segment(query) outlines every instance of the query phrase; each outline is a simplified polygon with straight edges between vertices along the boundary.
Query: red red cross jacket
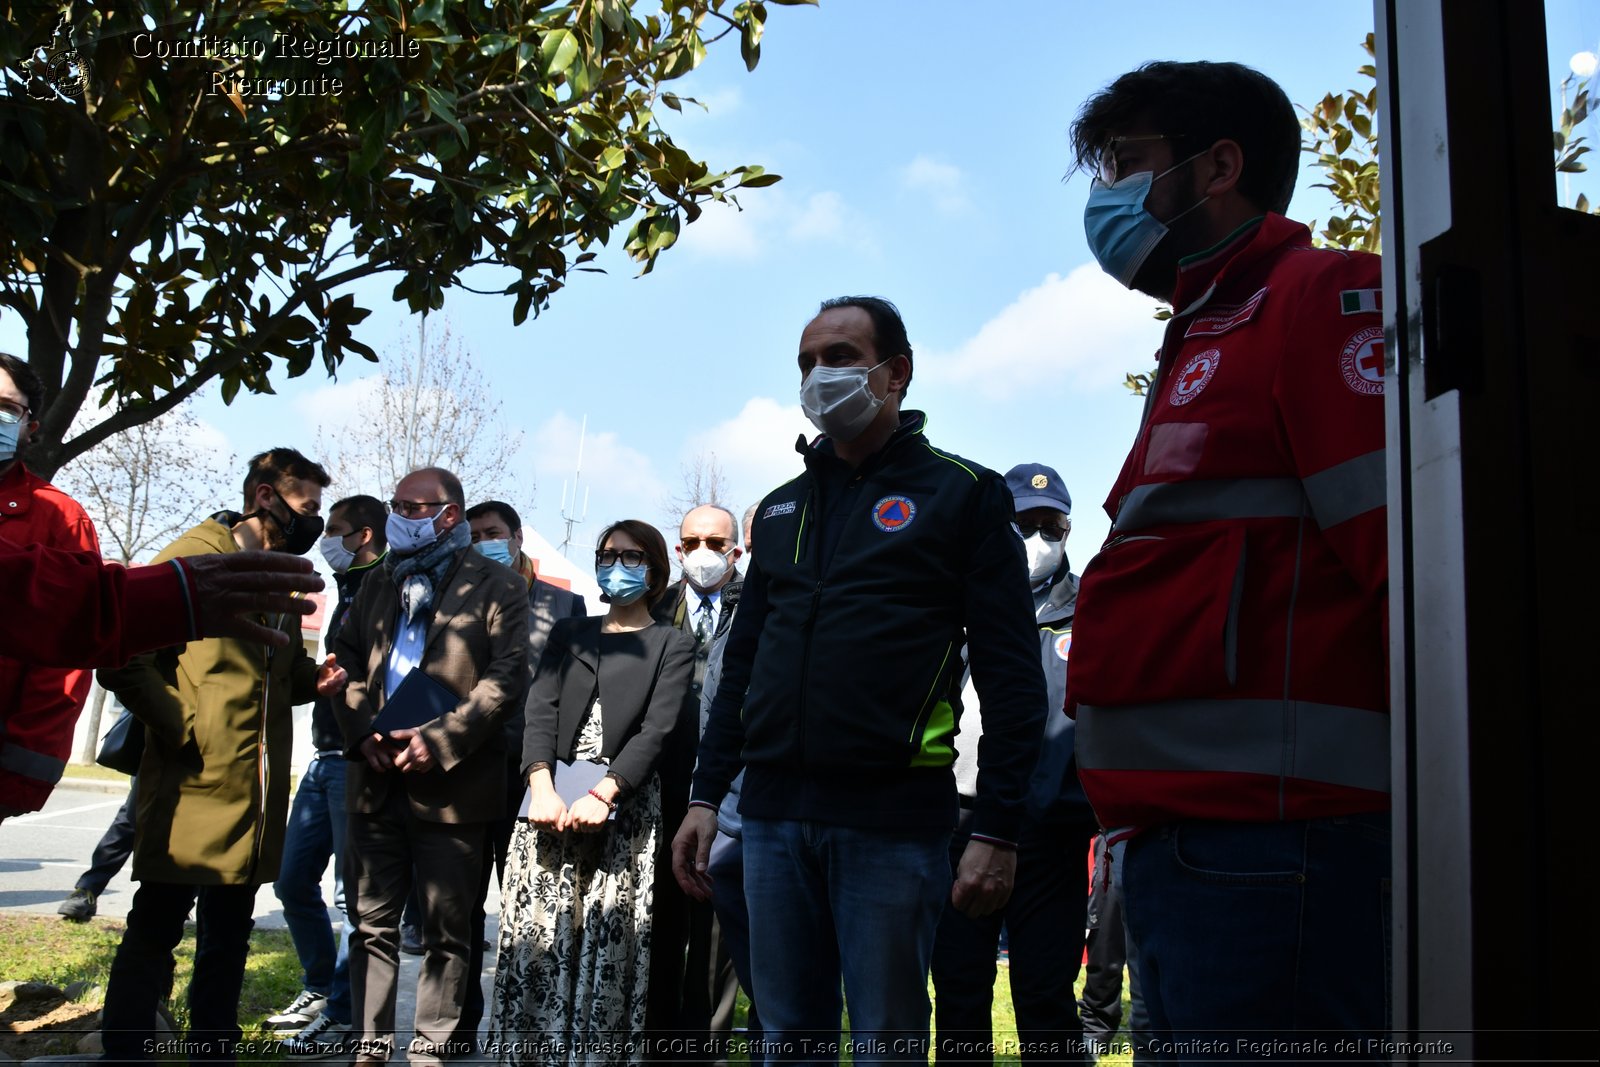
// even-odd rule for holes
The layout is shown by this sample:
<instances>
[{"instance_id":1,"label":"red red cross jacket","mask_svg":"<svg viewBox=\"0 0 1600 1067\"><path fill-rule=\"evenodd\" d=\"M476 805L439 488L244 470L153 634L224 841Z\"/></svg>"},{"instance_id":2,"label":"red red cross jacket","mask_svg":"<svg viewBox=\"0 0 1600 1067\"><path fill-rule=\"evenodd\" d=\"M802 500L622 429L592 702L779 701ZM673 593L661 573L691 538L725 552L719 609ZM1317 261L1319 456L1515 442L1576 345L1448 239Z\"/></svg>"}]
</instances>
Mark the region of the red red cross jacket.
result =
<instances>
[{"instance_id":1,"label":"red red cross jacket","mask_svg":"<svg viewBox=\"0 0 1600 1067\"><path fill-rule=\"evenodd\" d=\"M40 808L60 777L70 752L75 722L89 692L91 672L43 666L0 652L0 805L26 812ZM93 525L77 502L16 462L0 480L0 544L15 549L36 545L59 549L99 552L98 540Z\"/></svg>"},{"instance_id":2,"label":"red red cross jacket","mask_svg":"<svg viewBox=\"0 0 1600 1067\"><path fill-rule=\"evenodd\" d=\"M1203 256L1184 263L1141 430L1105 507L1115 523L1106 543L1082 576L1070 671L1068 710L1077 715L1077 758L1081 782L1104 826L1145 826L1180 819L1271 821L1383 810L1388 807L1387 585L1381 281L1379 257L1311 247L1306 227L1271 213Z\"/></svg>"}]
</instances>

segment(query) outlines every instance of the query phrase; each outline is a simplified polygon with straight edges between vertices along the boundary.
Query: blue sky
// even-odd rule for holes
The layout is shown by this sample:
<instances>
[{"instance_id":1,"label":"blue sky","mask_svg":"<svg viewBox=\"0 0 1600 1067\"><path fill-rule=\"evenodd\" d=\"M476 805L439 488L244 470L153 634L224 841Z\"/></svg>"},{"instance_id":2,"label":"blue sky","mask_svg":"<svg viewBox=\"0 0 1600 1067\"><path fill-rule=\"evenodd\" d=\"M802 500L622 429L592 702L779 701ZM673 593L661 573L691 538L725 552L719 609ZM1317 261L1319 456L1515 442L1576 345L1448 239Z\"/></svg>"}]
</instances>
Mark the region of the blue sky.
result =
<instances>
[{"instance_id":1,"label":"blue sky","mask_svg":"<svg viewBox=\"0 0 1600 1067\"><path fill-rule=\"evenodd\" d=\"M820 299L850 292L884 295L901 306L917 356L907 405L928 411L933 442L999 470L1031 460L1057 467L1076 502L1069 553L1080 570L1108 527L1100 507L1136 430L1140 406L1121 384L1126 371L1147 369L1160 336L1151 301L1105 279L1086 250L1081 221L1088 180L1066 180L1066 130L1083 99L1119 74L1150 59L1233 59L1255 66L1279 81L1298 105L1367 81L1356 73L1373 16L1370 0L1334 0L1314 5L1240 0L1221 6L1157 0L1137 6L1022 0L992 7L938 0L825 0L820 8L771 8L761 66L747 75L731 36L673 90L705 100L711 110L667 118L681 145L716 168L755 162L785 176L781 184L741 195L743 210L709 210L643 279L620 253L620 235L600 258L607 274L576 274L544 315L513 328L510 299L452 293L443 311L504 403L503 417L526 437L515 471L524 519L559 543L561 483L573 475L581 419L588 417L583 480L590 490L587 522L574 536L584 546L608 520L635 516L663 524L686 461L714 451L740 509L795 473L794 438L809 428L798 408L794 347ZM279 442L310 448L317 432L347 417L364 378L383 371L357 359L335 383L308 374L271 397L241 397L228 409L212 394L198 405L217 446L243 456ZM1553 71L1574 52L1600 44L1600 6L1571 0L1551 6ZM410 352L416 324L380 284L363 291L373 311L360 336L384 354ZM1325 218L1329 205L1308 170L1290 213L1300 219ZM0 321L0 345L19 348L14 323Z\"/></svg>"}]
</instances>

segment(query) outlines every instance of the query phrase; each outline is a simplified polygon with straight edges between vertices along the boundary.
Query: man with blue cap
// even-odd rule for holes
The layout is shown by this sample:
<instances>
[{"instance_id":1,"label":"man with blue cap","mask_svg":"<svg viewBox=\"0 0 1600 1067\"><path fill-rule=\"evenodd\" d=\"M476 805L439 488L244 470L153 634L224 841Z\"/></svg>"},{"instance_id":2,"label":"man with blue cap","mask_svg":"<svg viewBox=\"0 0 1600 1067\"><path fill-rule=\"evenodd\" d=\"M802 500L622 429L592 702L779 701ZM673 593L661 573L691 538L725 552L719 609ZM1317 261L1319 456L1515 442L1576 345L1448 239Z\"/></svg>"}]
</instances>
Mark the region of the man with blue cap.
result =
<instances>
[{"instance_id":1,"label":"man with blue cap","mask_svg":"<svg viewBox=\"0 0 1600 1067\"><path fill-rule=\"evenodd\" d=\"M1029 784L1012 897L1004 909L976 919L946 907L937 930L932 963L939 1061L993 1063L994 1053L1021 1055L1023 1063L1081 1059L1082 1030L1073 989L1084 947L1087 892L1086 855L1097 824L1077 778L1073 756L1073 721L1062 712L1078 582L1064 551L1071 524L1071 497L1060 475L1047 465L1028 463L1013 467L1006 476L1027 558L1048 698L1048 712L1038 763ZM955 769L962 805L960 831L952 842L952 864L960 858L976 792L978 740L982 733L981 711L969 682L965 690ZM1018 1031L1013 1035L992 1035L991 1013L998 941L1003 924L1008 932L1011 989Z\"/></svg>"}]
</instances>

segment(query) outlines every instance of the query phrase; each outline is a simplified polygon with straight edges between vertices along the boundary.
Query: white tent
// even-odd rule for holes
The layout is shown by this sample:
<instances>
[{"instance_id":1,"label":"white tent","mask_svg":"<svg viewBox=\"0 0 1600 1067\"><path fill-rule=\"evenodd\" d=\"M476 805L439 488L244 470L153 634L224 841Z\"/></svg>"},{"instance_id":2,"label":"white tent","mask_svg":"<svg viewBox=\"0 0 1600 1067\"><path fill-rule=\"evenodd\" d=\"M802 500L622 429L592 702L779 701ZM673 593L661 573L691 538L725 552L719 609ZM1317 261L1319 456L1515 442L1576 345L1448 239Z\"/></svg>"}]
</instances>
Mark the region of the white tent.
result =
<instances>
[{"instance_id":1,"label":"white tent","mask_svg":"<svg viewBox=\"0 0 1600 1067\"><path fill-rule=\"evenodd\" d=\"M602 614L606 608L599 599L600 591L594 577L592 562L592 550L586 546L574 546L573 553L577 561L569 560L548 540L532 527L523 526L523 551L535 561L538 576L545 579L557 578L583 597L589 614Z\"/></svg>"}]
</instances>

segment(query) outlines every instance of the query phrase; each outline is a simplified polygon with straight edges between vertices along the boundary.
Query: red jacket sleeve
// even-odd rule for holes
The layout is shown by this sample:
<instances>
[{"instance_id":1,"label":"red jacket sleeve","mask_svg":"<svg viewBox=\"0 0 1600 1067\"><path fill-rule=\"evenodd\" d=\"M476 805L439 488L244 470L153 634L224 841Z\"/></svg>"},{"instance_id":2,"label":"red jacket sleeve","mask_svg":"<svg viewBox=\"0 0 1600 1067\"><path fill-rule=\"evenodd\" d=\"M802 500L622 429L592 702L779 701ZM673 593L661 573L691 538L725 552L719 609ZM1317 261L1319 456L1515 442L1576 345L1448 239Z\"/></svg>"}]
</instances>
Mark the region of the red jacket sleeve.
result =
<instances>
[{"instance_id":1,"label":"red jacket sleeve","mask_svg":"<svg viewBox=\"0 0 1600 1067\"><path fill-rule=\"evenodd\" d=\"M1353 252L1337 269L1317 271L1301 295L1291 335L1296 349L1282 360L1275 390L1284 432L1314 517L1334 553L1366 596L1383 598L1387 583L1387 548L1383 325L1375 295L1382 290L1379 258Z\"/></svg>"},{"instance_id":2,"label":"red jacket sleeve","mask_svg":"<svg viewBox=\"0 0 1600 1067\"><path fill-rule=\"evenodd\" d=\"M56 666L119 665L138 652L188 642L196 636L189 613L186 581L180 564L173 562L152 566L127 568L103 562L96 554L33 546L21 548L0 545L0 595L12 609L0 615L0 638L16 658ZM137 620L137 628L123 625L127 619Z\"/></svg>"}]
</instances>

